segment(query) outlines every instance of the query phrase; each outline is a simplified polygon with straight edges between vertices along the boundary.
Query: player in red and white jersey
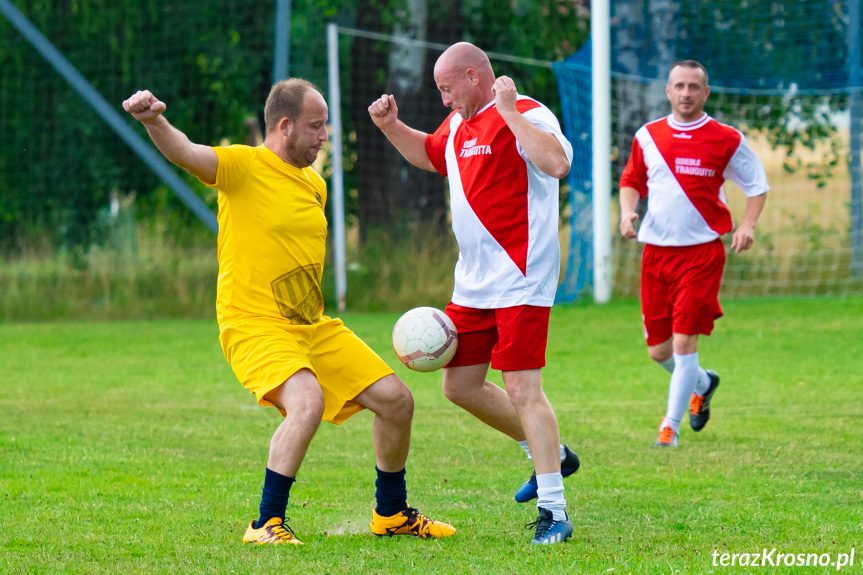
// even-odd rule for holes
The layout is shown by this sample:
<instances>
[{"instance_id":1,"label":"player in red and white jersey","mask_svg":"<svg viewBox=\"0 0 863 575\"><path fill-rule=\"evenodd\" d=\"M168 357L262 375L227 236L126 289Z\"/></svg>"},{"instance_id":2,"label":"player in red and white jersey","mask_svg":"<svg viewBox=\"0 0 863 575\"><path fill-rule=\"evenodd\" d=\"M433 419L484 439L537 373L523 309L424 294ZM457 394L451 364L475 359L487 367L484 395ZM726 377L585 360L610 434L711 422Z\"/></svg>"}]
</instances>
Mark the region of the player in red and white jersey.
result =
<instances>
[{"instance_id":1,"label":"player in red and white jersey","mask_svg":"<svg viewBox=\"0 0 863 575\"><path fill-rule=\"evenodd\" d=\"M449 179L453 228L459 247L453 296L446 310L456 325L460 340L456 355L444 371L443 386L446 397L492 427L517 440L533 460L535 472L516 494L517 502L538 498L539 517L533 543L559 543L571 535L573 526L566 513L562 477L574 473L579 465L577 455L560 443L556 416L542 389L540 369L544 367L549 315L559 278L558 201L560 180L569 172L573 149L560 130L559 122L547 107L529 97L518 95L513 81L505 76L496 78L487 55L474 45L462 42L449 47L436 62L434 75L444 105L454 110L432 135L413 129L398 120L398 107L392 95L384 95L368 108L373 121L409 162L424 170L437 171ZM489 367L502 371L505 390L486 380Z\"/></svg>"},{"instance_id":2,"label":"player in red and white jersey","mask_svg":"<svg viewBox=\"0 0 863 575\"><path fill-rule=\"evenodd\" d=\"M459 247L452 301L458 305L483 309L493 309L525 305L549 307L553 304L559 276L560 254L558 235L558 180L544 173L532 163L492 101L485 106L468 122L455 110L432 136L425 140L428 157L435 169L449 180L453 228ZM567 159L571 159L571 146L560 131L559 123L550 110L535 100L518 95L514 108L533 124L558 139Z\"/></svg>"},{"instance_id":3,"label":"player in red and white jersey","mask_svg":"<svg viewBox=\"0 0 863 575\"><path fill-rule=\"evenodd\" d=\"M621 232L624 238L635 238L644 243L641 283L641 300L645 335L650 357L671 373L667 413L662 421L656 446L677 446L681 419L689 404L691 429L699 432L709 420L711 400L719 384L719 375L700 367L697 348L699 335L711 335L715 320L723 315L718 296L721 278L726 258L721 236L732 231L734 226L721 185L729 179L740 186L747 198L743 221L732 236L731 249L737 254L752 247L755 226L765 203L768 186L764 167L739 131L712 118L703 111L710 91L706 69L693 59L675 63L670 72L666 91L673 114L642 126L636 133L631 155L620 182ZM636 235L637 204L643 198L647 199L647 211Z\"/></svg>"}]
</instances>

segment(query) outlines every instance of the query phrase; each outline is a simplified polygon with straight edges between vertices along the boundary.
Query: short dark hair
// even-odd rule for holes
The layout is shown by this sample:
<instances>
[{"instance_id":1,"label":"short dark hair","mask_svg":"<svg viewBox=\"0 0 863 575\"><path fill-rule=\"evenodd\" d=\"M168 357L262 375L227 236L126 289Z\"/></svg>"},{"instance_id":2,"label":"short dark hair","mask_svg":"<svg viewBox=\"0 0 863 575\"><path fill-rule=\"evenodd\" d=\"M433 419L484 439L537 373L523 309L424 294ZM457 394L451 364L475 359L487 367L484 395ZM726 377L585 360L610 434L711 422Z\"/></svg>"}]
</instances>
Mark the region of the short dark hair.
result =
<instances>
[{"instance_id":1,"label":"short dark hair","mask_svg":"<svg viewBox=\"0 0 863 575\"><path fill-rule=\"evenodd\" d=\"M684 60L678 61L673 64L669 70L669 75L672 70L677 66L683 67L702 70L704 77L704 84L705 86L709 85L708 78L708 73L705 67L700 63L698 61L689 59L690 60Z\"/></svg>"},{"instance_id":2,"label":"short dark hair","mask_svg":"<svg viewBox=\"0 0 863 575\"><path fill-rule=\"evenodd\" d=\"M306 93L311 90L320 92L315 85L302 78L290 78L273 84L265 105L264 117L267 134L276 129L281 119L286 117L293 122L297 121L303 110L303 101Z\"/></svg>"}]
</instances>

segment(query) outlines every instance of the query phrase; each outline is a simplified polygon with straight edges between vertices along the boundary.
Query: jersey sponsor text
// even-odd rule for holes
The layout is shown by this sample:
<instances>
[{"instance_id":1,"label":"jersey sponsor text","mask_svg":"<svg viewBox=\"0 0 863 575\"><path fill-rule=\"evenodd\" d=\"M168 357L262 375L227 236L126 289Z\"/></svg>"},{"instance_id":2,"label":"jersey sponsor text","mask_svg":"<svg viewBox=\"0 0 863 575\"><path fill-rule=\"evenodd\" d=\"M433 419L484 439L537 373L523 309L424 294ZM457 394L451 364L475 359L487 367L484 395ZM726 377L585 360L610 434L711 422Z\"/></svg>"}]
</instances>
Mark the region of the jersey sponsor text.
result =
<instances>
[{"instance_id":1,"label":"jersey sponsor text","mask_svg":"<svg viewBox=\"0 0 863 575\"><path fill-rule=\"evenodd\" d=\"M464 158L479 155L488 155L493 154L490 145L476 145L477 138L475 138L464 142L463 147L460 153L460 157Z\"/></svg>"},{"instance_id":2,"label":"jersey sponsor text","mask_svg":"<svg viewBox=\"0 0 863 575\"><path fill-rule=\"evenodd\" d=\"M692 158L675 158L675 173L680 174L685 174L706 177L714 177L716 173L713 169L701 167L701 160Z\"/></svg>"}]
</instances>

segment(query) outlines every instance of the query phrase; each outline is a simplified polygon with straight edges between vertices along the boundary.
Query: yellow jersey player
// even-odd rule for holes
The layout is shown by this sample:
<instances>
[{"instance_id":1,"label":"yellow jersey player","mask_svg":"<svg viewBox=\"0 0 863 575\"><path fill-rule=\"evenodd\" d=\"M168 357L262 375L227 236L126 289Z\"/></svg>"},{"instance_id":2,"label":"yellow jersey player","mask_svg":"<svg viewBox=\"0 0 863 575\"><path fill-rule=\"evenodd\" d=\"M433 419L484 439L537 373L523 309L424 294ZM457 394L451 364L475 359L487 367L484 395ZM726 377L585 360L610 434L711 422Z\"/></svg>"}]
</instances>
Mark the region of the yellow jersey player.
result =
<instances>
[{"instance_id":1,"label":"yellow jersey player","mask_svg":"<svg viewBox=\"0 0 863 575\"><path fill-rule=\"evenodd\" d=\"M376 535L408 534L425 538L455 535L454 527L425 517L406 502L405 465L409 449L413 404L411 392L377 354L339 320L324 316L321 284L327 229L324 207L328 196L324 180L310 167L327 138L328 107L320 92L306 80L294 78L275 83L265 105L266 138L262 146L212 147L193 143L164 117L165 104L148 91L139 91L122 103L125 110L143 124L163 156L218 190L218 258L217 315L222 349L236 376L262 406L275 406L284 418L271 438L258 519L249 523L243 542L301 544L284 518L290 491L310 443L321 421L341 424L358 411L369 408L375 415L373 431L376 460L376 508L372 511L371 530Z\"/></svg>"}]
</instances>

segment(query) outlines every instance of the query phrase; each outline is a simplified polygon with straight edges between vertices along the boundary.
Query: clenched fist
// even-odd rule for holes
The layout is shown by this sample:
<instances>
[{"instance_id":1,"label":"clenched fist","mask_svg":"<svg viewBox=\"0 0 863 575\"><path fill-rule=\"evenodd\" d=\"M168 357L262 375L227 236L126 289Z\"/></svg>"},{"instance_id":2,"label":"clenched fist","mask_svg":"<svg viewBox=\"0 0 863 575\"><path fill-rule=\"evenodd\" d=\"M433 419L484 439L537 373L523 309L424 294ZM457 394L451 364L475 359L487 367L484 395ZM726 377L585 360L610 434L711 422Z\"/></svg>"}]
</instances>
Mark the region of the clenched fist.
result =
<instances>
[{"instance_id":1,"label":"clenched fist","mask_svg":"<svg viewBox=\"0 0 863 575\"><path fill-rule=\"evenodd\" d=\"M143 123L147 123L152 121L159 117L166 109L166 104L158 99L148 90L145 90L137 92L132 96L123 102L123 109L128 112L137 120Z\"/></svg>"}]
</instances>

